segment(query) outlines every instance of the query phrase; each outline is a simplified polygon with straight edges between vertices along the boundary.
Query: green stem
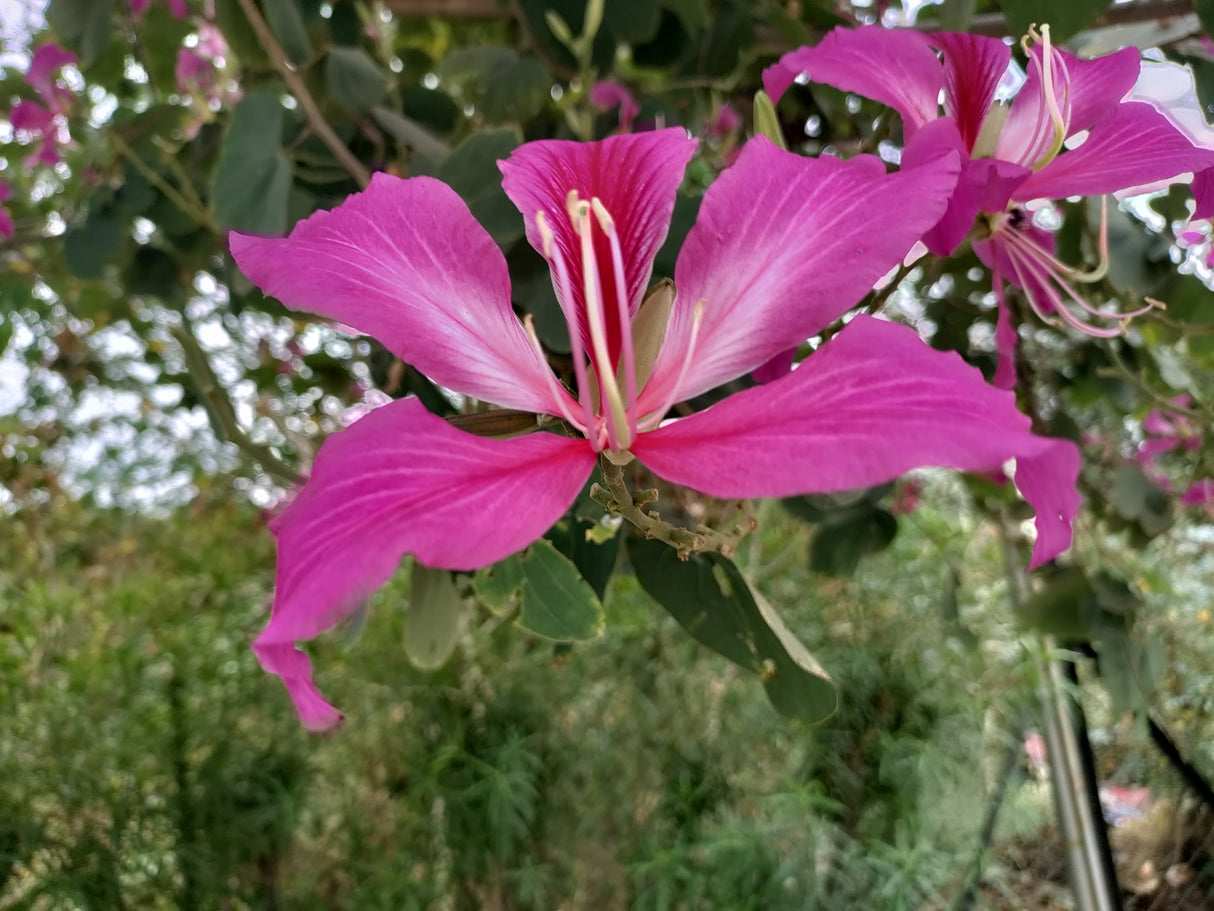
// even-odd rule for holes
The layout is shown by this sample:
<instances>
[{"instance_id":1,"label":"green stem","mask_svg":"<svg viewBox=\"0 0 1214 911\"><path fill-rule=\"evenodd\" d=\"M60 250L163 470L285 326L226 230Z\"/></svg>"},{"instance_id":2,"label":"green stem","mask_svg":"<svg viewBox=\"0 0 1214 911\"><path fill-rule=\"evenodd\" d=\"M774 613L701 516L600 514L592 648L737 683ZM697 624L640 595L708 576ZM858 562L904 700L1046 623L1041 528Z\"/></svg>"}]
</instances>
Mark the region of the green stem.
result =
<instances>
[{"instance_id":1,"label":"green stem","mask_svg":"<svg viewBox=\"0 0 1214 911\"><path fill-rule=\"evenodd\" d=\"M207 210L199 204L193 203L152 168L115 132L110 132L110 139L122 157L132 164L141 175L184 213L194 219L202 226L212 233L219 233Z\"/></svg>"}]
</instances>

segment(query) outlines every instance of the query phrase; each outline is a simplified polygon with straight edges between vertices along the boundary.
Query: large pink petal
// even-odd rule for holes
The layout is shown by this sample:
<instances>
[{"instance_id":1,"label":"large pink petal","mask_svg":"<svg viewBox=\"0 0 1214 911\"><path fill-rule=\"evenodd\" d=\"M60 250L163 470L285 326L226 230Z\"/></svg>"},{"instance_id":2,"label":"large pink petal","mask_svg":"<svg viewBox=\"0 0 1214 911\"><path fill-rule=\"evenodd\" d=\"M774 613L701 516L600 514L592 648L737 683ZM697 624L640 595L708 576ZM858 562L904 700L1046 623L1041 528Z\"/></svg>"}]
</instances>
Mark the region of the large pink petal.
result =
<instances>
[{"instance_id":1,"label":"large pink petal","mask_svg":"<svg viewBox=\"0 0 1214 911\"><path fill-rule=\"evenodd\" d=\"M999 39L962 33L937 33L930 36L930 42L943 51L944 60L946 108L956 121L966 149L972 151L984 121L994 101L996 89L1006 72L1011 58L1011 49Z\"/></svg>"},{"instance_id":2,"label":"large pink petal","mask_svg":"<svg viewBox=\"0 0 1214 911\"><path fill-rule=\"evenodd\" d=\"M746 144L737 162L714 182L705 195L697 219L678 258L675 277L677 297L659 357L640 401L640 413L696 395L757 367L815 334L855 305L887 271L896 267L922 233L940 218L960 170L956 152L950 150L927 165L887 175L881 162L867 155L845 162L828 157L810 159L780 150L761 136ZM702 320L697 334L693 328L696 307L702 301ZM681 369L694 335L696 341L688 370Z\"/></svg>"},{"instance_id":3,"label":"large pink petal","mask_svg":"<svg viewBox=\"0 0 1214 911\"><path fill-rule=\"evenodd\" d=\"M1060 522L1068 529L1078 501L1072 496L1078 469L1077 458L1044 459L1059 452L1059 441L1032 435L1028 418L1016 409L1014 394L990 386L955 353L934 351L907 328L861 315L785 379L735 394L703 412L670 423L637 439L631 450L647 467L666 479L724 499L852 490L888 481L916 467L937 466L977 472L997 468L1010 457L1030 460L1022 492L1037 510L1039 533L1047 542L1034 557L1036 563L1053 557L1069 544L1069 534L1060 533Z\"/></svg>"},{"instance_id":4,"label":"large pink petal","mask_svg":"<svg viewBox=\"0 0 1214 911\"><path fill-rule=\"evenodd\" d=\"M626 288L622 289L630 312L635 313L647 289L655 257L669 230L677 190L698 143L680 127L643 133L616 136L594 143L553 140L531 142L517 148L508 160L500 162L504 190L524 216L527 240L542 254L543 246L535 215L543 211L571 273L572 299L560 301L574 324L580 327L587 341L580 239L568 215L567 202L571 190L587 201L598 198L613 220L620 239ZM615 290L607 239L595 225L594 234L608 314L614 313ZM618 321L609 319L610 348L618 351Z\"/></svg>"},{"instance_id":5,"label":"large pink petal","mask_svg":"<svg viewBox=\"0 0 1214 911\"><path fill-rule=\"evenodd\" d=\"M38 134L53 133L55 113L35 102L24 100L16 104L12 109L9 115L10 125L16 130L22 130Z\"/></svg>"},{"instance_id":6,"label":"large pink petal","mask_svg":"<svg viewBox=\"0 0 1214 911\"><path fill-rule=\"evenodd\" d=\"M907 139L919 128L939 116L939 93L944 84L944 72L925 35L910 29L886 29L879 26L865 26L855 29L839 27L827 34L817 46L792 51L762 74L766 91L776 101L799 74L807 74L811 82L827 84L846 92L853 92L891 107L901 115Z\"/></svg>"},{"instance_id":7,"label":"large pink petal","mask_svg":"<svg viewBox=\"0 0 1214 911\"><path fill-rule=\"evenodd\" d=\"M1050 103L1052 100L1057 107L1064 138L1072 133L1065 128L1072 118L1070 78L1062 52L1051 47L1052 78L1050 87L1045 86L1043 68L1044 48L1036 44L1031 51L1027 79L1014 99L995 146L994 157L1034 168L1050 151L1058 140L1058 129Z\"/></svg>"},{"instance_id":8,"label":"large pink petal","mask_svg":"<svg viewBox=\"0 0 1214 911\"><path fill-rule=\"evenodd\" d=\"M1070 76L1070 92L1071 114L1068 126L1068 135L1089 129L1101 119L1132 90L1140 72L1141 60L1138 48L1128 47L1111 54L1092 59L1084 59L1060 50Z\"/></svg>"},{"instance_id":9,"label":"large pink petal","mask_svg":"<svg viewBox=\"0 0 1214 911\"><path fill-rule=\"evenodd\" d=\"M431 178L400 179L378 172L368 188L329 212L319 212L298 224L287 239L268 239L231 234L230 249L240 268L259 287L289 307L331 318L372 336L440 385L501 406L558 414L545 374L550 370L530 343L510 304L509 276L502 252L451 188Z\"/></svg>"},{"instance_id":10,"label":"large pink petal","mask_svg":"<svg viewBox=\"0 0 1214 911\"><path fill-rule=\"evenodd\" d=\"M586 441L541 432L508 440L485 439L459 431L411 398L380 407L324 442L311 477L297 498L272 524L280 549L272 619L253 645L265 669L284 678L304 721L315 728L337 720L308 680L308 664L293 645L334 625L390 577L404 554L412 554L425 565L456 570L474 570L506 557L540 537L570 505L592 470L596 458Z\"/></svg>"},{"instance_id":11,"label":"large pink petal","mask_svg":"<svg viewBox=\"0 0 1214 911\"><path fill-rule=\"evenodd\" d=\"M1086 139L1078 148L1064 152L1023 183L1012 197L1018 200L1099 195L1176 177L1186 172L1197 172L1214 165L1214 150L1199 149L1162 114L1149 104L1134 102L1118 104L1108 116L1093 127Z\"/></svg>"},{"instance_id":12,"label":"large pink petal","mask_svg":"<svg viewBox=\"0 0 1214 911\"><path fill-rule=\"evenodd\" d=\"M48 43L34 50L26 76L26 81L39 92L48 103L55 104L52 82L52 77L62 66L75 63L77 59L76 55L56 43Z\"/></svg>"}]
</instances>

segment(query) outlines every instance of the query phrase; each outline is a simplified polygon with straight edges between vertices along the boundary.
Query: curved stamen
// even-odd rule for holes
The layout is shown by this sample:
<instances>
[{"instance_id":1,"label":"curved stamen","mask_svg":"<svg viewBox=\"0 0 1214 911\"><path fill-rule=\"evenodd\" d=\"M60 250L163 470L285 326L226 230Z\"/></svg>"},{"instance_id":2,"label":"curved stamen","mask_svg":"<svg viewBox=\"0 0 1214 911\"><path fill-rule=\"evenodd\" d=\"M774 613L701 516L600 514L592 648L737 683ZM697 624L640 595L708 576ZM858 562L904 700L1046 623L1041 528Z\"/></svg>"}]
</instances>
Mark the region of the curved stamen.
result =
<instances>
[{"instance_id":1,"label":"curved stamen","mask_svg":"<svg viewBox=\"0 0 1214 911\"><path fill-rule=\"evenodd\" d=\"M1054 138L1049 149L1031 166L1034 171L1039 170L1055 158L1061 150L1066 136L1067 124L1059 104L1059 99L1055 91L1054 72L1056 67L1061 69L1062 91L1064 95L1069 91L1069 75L1060 56L1056 59L1050 38L1050 28L1048 24L1043 24L1038 32L1035 25L1031 26L1022 43L1025 53L1029 55L1029 45L1034 39L1042 45L1041 67L1044 98L1054 132Z\"/></svg>"},{"instance_id":2,"label":"curved stamen","mask_svg":"<svg viewBox=\"0 0 1214 911\"><path fill-rule=\"evenodd\" d=\"M691 328L683 358L675 381L671 386L660 408L653 410L641 423L641 431L652 430L660 424L669 410L675 403L675 398L693 359L699 332L701 327L706 302L700 298L693 309Z\"/></svg>"},{"instance_id":3,"label":"curved stamen","mask_svg":"<svg viewBox=\"0 0 1214 911\"><path fill-rule=\"evenodd\" d=\"M580 330L574 319L572 285L567 266L544 211L536 213L536 222L542 241L543 255L549 264L555 292L566 320L578 392L578 398L585 416L583 431L589 436L589 428L594 426L595 407L590 400L585 353ZM600 449L595 440L590 439L596 450Z\"/></svg>"},{"instance_id":4,"label":"curved stamen","mask_svg":"<svg viewBox=\"0 0 1214 911\"><path fill-rule=\"evenodd\" d=\"M635 410L637 393L634 349L631 328L631 315L626 294L627 287L620 242L611 216L598 198L591 199L591 205L610 246L616 295L616 314L620 328L621 348L621 365L625 387L625 407L630 435L635 438L637 431L637 421Z\"/></svg>"},{"instance_id":5,"label":"curved stamen","mask_svg":"<svg viewBox=\"0 0 1214 911\"><path fill-rule=\"evenodd\" d=\"M1102 280L1107 274L1109 264L1107 234L1107 197L1101 197L1101 218L1099 236L1097 265L1090 270L1084 270L1064 263L1026 234L1009 225L1006 230L1000 232L1009 244L1023 245L1026 252L1034 258L1047 263L1056 271L1070 281L1084 283L1094 283Z\"/></svg>"},{"instance_id":6,"label":"curved stamen","mask_svg":"<svg viewBox=\"0 0 1214 911\"><path fill-rule=\"evenodd\" d=\"M557 383L556 379L550 370L544 369L543 373L561 417L581 433L587 433L588 428L574 416L569 404L573 401L567 390ZM524 318L524 327L530 342L541 358L545 359L544 351L534 327L534 321L531 315L527 314Z\"/></svg>"},{"instance_id":7,"label":"curved stamen","mask_svg":"<svg viewBox=\"0 0 1214 911\"><path fill-rule=\"evenodd\" d=\"M626 411L615 376L614 366L611 362L606 336L606 324L601 280L594 248L590 217L591 203L579 199L576 191L571 191L568 198L569 214L581 241L581 248L586 314L592 349L593 361L600 389L601 413L606 424L609 443L612 449L626 449L632 442Z\"/></svg>"}]
</instances>

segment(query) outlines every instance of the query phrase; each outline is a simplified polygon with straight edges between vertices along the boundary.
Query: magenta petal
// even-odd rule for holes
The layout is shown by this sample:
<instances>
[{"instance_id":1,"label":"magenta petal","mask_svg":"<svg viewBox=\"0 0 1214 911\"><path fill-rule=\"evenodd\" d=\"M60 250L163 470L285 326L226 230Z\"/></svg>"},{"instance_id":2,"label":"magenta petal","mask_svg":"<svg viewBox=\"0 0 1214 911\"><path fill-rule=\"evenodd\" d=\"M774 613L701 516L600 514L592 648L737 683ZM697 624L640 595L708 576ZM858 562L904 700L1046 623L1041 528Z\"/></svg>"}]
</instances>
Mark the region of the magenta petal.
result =
<instances>
[{"instance_id":1,"label":"magenta petal","mask_svg":"<svg viewBox=\"0 0 1214 911\"><path fill-rule=\"evenodd\" d=\"M825 83L846 92L853 92L891 107L901 115L907 139L920 127L937 118L939 111L939 93L944 84L944 72L925 34L909 29L886 29L879 26L864 26L856 29L840 27L830 31L816 47L799 49L781 59L778 70L764 74L765 84L775 99L772 88L788 88L783 77L806 72L811 82Z\"/></svg>"},{"instance_id":2,"label":"magenta petal","mask_svg":"<svg viewBox=\"0 0 1214 911\"><path fill-rule=\"evenodd\" d=\"M459 431L411 398L381 407L326 440L317 458L312 475L294 502L272 523L279 549L275 602L270 622L254 643L268 670L283 675L304 719L315 710L304 664L288 653L296 641L312 637L337 623L391 576L403 555L411 554L428 566L467 571L493 563L535 541L556 521L574 499L593 468L595 456L586 441L541 432L508 440L485 439Z\"/></svg>"},{"instance_id":3,"label":"magenta petal","mask_svg":"<svg viewBox=\"0 0 1214 911\"><path fill-rule=\"evenodd\" d=\"M1214 218L1214 168L1207 168L1195 175L1192 185L1192 191L1196 204L1196 208L1193 215L1194 219L1207 219Z\"/></svg>"},{"instance_id":4,"label":"magenta petal","mask_svg":"<svg viewBox=\"0 0 1214 911\"><path fill-rule=\"evenodd\" d=\"M994 101L996 89L1006 73L1011 57L1011 49L999 39L962 33L942 33L930 35L930 42L941 49L944 55L945 88L946 108L956 121L967 151L972 150L986 116Z\"/></svg>"},{"instance_id":5,"label":"magenta petal","mask_svg":"<svg viewBox=\"0 0 1214 911\"><path fill-rule=\"evenodd\" d=\"M1198 172L1214 165L1214 150L1199 149L1162 114L1149 104L1134 102L1118 104L1108 116L1093 127L1085 141L1078 148L1064 152L1025 181L1013 196L1018 200L1045 198L1056 199L1079 195L1100 195L1176 177L1186 172Z\"/></svg>"},{"instance_id":6,"label":"magenta petal","mask_svg":"<svg viewBox=\"0 0 1214 911\"><path fill-rule=\"evenodd\" d=\"M39 92L47 102L54 103L54 94L52 86L52 75L65 65L75 63L77 56L54 42L40 46L33 54L26 75L26 81Z\"/></svg>"},{"instance_id":7,"label":"magenta petal","mask_svg":"<svg viewBox=\"0 0 1214 911\"><path fill-rule=\"evenodd\" d=\"M1027 79L1014 99L995 146L994 157L1030 167L1038 167L1040 161L1050 153L1058 140L1057 129L1049 103L1051 94L1058 108L1064 133L1068 136L1072 132L1065 129L1071 118L1071 97L1068 74L1061 51L1051 48L1052 77L1050 86L1045 86L1043 70L1044 48L1038 44L1031 49Z\"/></svg>"},{"instance_id":8,"label":"magenta petal","mask_svg":"<svg viewBox=\"0 0 1214 911\"><path fill-rule=\"evenodd\" d=\"M25 100L16 104L12 109L9 115L9 121L14 130L23 130L30 133L45 134L54 130L54 112L33 101Z\"/></svg>"},{"instance_id":9,"label":"magenta petal","mask_svg":"<svg viewBox=\"0 0 1214 911\"><path fill-rule=\"evenodd\" d=\"M255 284L290 307L333 319L370 335L440 385L506 407L558 414L546 376L550 370L530 343L511 307L508 270L502 253L451 188L436 180L421 177L403 180L378 172L366 191L354 195L332 211L319 212L298 224L287 239L264 239L232 233L229 247L240 268Z\"/></svg>"},{"instance_id":10,"label":"magenta petal","mask_svg":"<svg viewBox=\"0 0 1214 911\"><path fill-rule=\"evenodd\" d=\"M799 76L807 71L809 62L812 58L812 48L800 47L784 55L774 64L763 70L762 77L764 90L774 104L778 102L783 95Z\"/></svg>"},{"instance_id":11,"label":"magenta petal","mask_svg":"<svg viewBox=\"0 0 1214 911\"><path fill-rule=\"evenodd\" d=\"M1018 454L1015 481L1022 495L1035 511L1036 538L1029 568L1035 568L1054 558L1069 547L1072 537L1072 521L1082 501L1076 486L1081 464L1079 448L1069 440L1053 439L1045 451Z\"/></svg>"},{"instance_id":12,"label":"magenta petal","mask_svg":"<svg viewBox=\"0 0 1214 911\"><path fill-rule=\"evenodd\" d=\"M927 165L887 175L881 162L867 155L845 162L827 157L809 159L778 149L764 137L755 137L745 145L737 162L710 186L677 261L675 276L677 297L659 357L641 400L641 414L668 402L683 400L750 371L817 333L856 304L886 272L897 266L923 232L939 219L957 178L960 163L952 150ZM679 378L686 352L696 338L689 369ZM703 302L701 325L696 333L693 327L698 302Z\"/></svg>"},{"instance_id":13,"label":"magenta petal","mask_svg":"<svg viewBox=\"0 0 1214 911\"><path fill-rule=\"evenodd\" d=\"M0 237L8 238L12 238L15 232L15 224L10 214L4 209L0 207Z\"/></svg>"},{"instance_id":14,"label":"magenta petal","mask_svg":"<svg viewBox=\"0 0 1214 911\"><path fill-rule=\"evenodd\" d=\"M1108 55L1092 59L1084 59L1060 50L1070 78L1070 99L1071 111L1068 134L1073 134L1090 128L1102 118L1131 91L1140 73L1141 61L1138 48L1128 47Z\"/></svg>"},{"instance_id":15,"label":"magenta petal","mask_svg":"<svg viewBox=\"0 0 1214 911\"><path fill-rule=\"evenodd\" d=\"M1072 500L1061 497L1061 484L1069 475L1072 488L1075 480L1068 453L1055 473L1034 458L1056 453L1058 442L1031 434L1028 418L1016 409L1014 394L991 386L955 353L934 351L908 328L861 315L786 378L735 394L709 409L641 435L631 449L646 466L665 479L723 498L782 496L863 488L888 481L914 468L932 465L977 472L999 467L1007 458L1030 459L1025 494L1046 517L1046 541L1034 561L1052 558L1069 543L1069 535L1058 534L1059 517L1068 524L1073 515Z\"/></svg>"},{"instance_id":16,"label":"magenta petal","mask_svg":"<svg viewBox=\"0 0 1214 911\"><path fill-rule=\"evenodd\" d=\"M562 301L562 306L574 307L574 322L584 312L580 241L567 211L569 193L574 190L583 201L598 198L613 219L620 237L626 287L623 291L631 312L635 313L649 284L654 259L666 236L672 216L676 193L698 144L682 127L642 133L616 136L594 143L553 140L531 142L517 148L508 160L500 162L504 190L524 216L527 239L537 251L544 252L535 214L544 212L570 270L574 301ZM605 239L596 230L596 248L605 285L613 282ZM609 288L605 300L616 300Z\"/></svg>"}]
</instances>

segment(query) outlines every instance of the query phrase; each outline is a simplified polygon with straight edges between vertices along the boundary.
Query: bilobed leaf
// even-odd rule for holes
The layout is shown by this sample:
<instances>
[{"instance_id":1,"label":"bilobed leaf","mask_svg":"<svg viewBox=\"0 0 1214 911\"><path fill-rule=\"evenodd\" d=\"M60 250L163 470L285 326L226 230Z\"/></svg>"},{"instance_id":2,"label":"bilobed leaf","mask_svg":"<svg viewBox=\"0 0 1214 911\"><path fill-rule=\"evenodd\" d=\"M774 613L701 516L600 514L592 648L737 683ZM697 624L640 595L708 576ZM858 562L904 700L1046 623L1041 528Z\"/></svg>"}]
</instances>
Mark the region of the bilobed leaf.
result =
<instances>
[{"instance_id":1,"label":"bilobed leaf","mask_svg":"<svg viewBox=\"0 0 1214 911\"><path fill-rule=\"evenodd\" d=\"M628 542L628 553L641 586L682 625L693 638L743 668L758 674L773 706L784 715L813 725L827 719L837 708L837 689L827 674L771 607L754 595L744 577L731 561L716 553L694 554L682 561L674 550L660 542L633 537Z\"/></svg>"},{"instance_id":2,"label":"bilobed leaf","mask_svg":"<svg viewBox=\"0 0 1214 911\"><path fill-rule=\"evenodd\" d=\"M220 226L268 236L285 235L288 225L287 208L291 182L290 164L281 148L283 112L278 96L265 88L248 92L236 107L228 133L222 146L214 178L212 197L214 218Z\"/></svg>"},{"instance_id":3,"label":"bilobed leaf","mask_svg":"<svg viewBox=\"0 0 1214 911\"><path fill-rule=\"evenodd\" d=\"M538 635L557 640L578 640L592 638L602 633L604 626L604 612L601 604L591 588L570 560L558 552L549 540L541 539L531 546L522 560L522 608L517 624Z\"/></svg>"},{"instance_id":4,"label":"bilobed leaf","mask_svg":"<svg viewBox=\"0 0 1214 911\"><path fill-rule=\"evenodd\" d=\"M520 142L514 130L502 129L472 134L457 146L443 161L434 176L449 184L467 203L473 214L499 244L511 243L523 235L523 222L518 211L501 190L501 174L496 161L506 158Z\"/></svg>"},{"instance_id":5,"label":"bilobed leaf","mask_svg":"<svg viewBox=\"0 0 1214 911\"><path fill-rule=\"evenodd\" d=\"M263 0L263 6L267 22L291 62L301 66L313 56L313 49L296 0Z\"/></svg>"},{"instance_id":6,"label":"bilobed leaf","mask_svg":"<svg viewBox=\"0 0 1214 911\"><path fill-rule=\"evenodd\" d=\"M326 75L329 94L334 101L346 110L356 114L368 111L382 101L387 93L391 77L362 48L332 46L329 50L326 61Z\"/></svg>"},{"instance_id":7,"label":"bilobed leaf","mask_svg":"<svg viewBox=\"0 0 1214 911\"><path fill-rule=\"evenodd\" d=\"M464 604L449 571L429 568L415 561L411 571L410 602L405 618L404 648L407 657L414 666L422 670L435 670L445 663L455 648L464 621Z\"/></svg>"},{"instance_id":8,"label":"bilobed leaf","mask_svg":"<svg viewBox=\"0 0 1214 911\"><path fill-rule=\"evenodd\" d=\"M478 598L491 610L496 614L504 614L512 605L513 599L519 595L524 581L521 556L516 554L490 566L480 570L473 576L472 587Z\"/></svg>"},{"instance_id":9,"label":"bilobed leaf","mask_svg":"<svg viewBox=\"0 0 1214 911\"><path fill-rule=\"evenodd\" d=\"M1009 33L1016 37L1026 34L1030 26L1049 23L1051 38L1054 42L1061 42L1088 27L1110 5L1109 0L1068 0L1064 3L1057 0L1003 0L1001 7L1008 25Z\"/></svg>"}]
</instances>

